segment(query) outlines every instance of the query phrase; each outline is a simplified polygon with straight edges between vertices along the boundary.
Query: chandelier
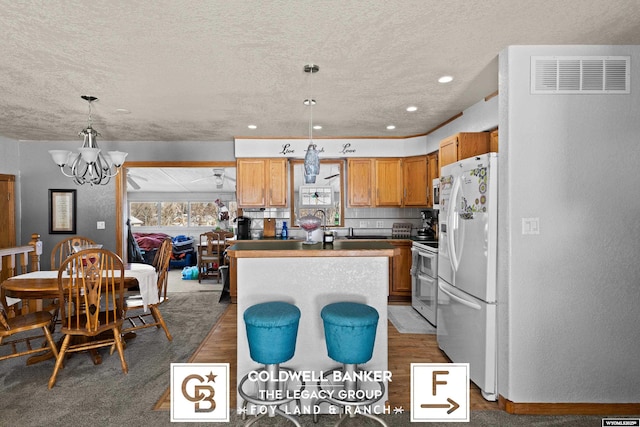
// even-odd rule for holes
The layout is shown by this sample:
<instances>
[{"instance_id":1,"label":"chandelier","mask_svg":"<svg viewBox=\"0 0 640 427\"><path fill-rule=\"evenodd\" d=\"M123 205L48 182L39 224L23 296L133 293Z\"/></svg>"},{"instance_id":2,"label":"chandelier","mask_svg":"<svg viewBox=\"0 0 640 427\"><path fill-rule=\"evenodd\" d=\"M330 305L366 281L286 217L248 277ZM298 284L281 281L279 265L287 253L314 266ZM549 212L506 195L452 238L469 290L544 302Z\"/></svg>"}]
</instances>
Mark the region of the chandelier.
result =
<instances>
[{"instance_id":1,"label":"chandelier","mask_svg":"<svg viewBox=\"0 0 640 427\"><path fill-rule=\"evenodd\" d=\"M48 150L54 161L59 167L62 173L69 178L73 178L74 182L78 185L90 184L91 186L96 185L105 185L109 182L111 178L117 175L128 153L119 151L110 151L106 154L102 153L97 143L96 138L99 134L96 130L92 128L91 103L98 98L91 96L82 96L80 97L88 102L89 108L88 124L86 128L81 131L78 135L83 137L83 144L76 153L65 150Z\"/></svg>"},{"instance_id":2,"label":"chandelier","mask_svg":"<svg viewBox=\"0 0 640 427\"><path fill-rule=\"evenodd\" d=\"M318 152L312 136L313 124L312 108L316 103L315 99L309 98L304 100L304 104L310 107L309 132L309 143L304 160L304 170L305 168L304 176L306 184L315 183L316 177L319 173L320 167L320 161ZM319 71L319 66L314 64L310 64L304 66L304 71L311 76L315 73Z\"/></svg>"}]
</instances>

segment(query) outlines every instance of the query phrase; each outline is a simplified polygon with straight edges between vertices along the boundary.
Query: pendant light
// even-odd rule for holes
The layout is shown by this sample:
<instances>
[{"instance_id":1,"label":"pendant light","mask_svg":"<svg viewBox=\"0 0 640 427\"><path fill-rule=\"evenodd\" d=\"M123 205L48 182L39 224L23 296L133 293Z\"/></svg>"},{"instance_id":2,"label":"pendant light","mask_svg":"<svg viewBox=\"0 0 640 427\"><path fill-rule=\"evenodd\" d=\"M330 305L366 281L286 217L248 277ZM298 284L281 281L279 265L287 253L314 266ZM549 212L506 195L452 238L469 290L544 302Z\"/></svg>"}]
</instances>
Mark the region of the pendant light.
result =
<instances>
[{"instance_id":1,"label":"pendant light","mask_svg":"<svg viewBox=\"0 0 640 427\"><path fill-rule=\"evenodd\" d=\"M316 177L319 173L320 169L320 163L319 154L316 146L313 140L312 129L313 131L313 118L312 109L316 102L311 96L303 102L310 108L309 131L309 143L304 160L304 170L305 168L304 176L306 184L315 183ZM319 66L314 64L310 64L304 66L304 71L311 76L315 73L319 71Z\"/></svg>"}]
</instances>

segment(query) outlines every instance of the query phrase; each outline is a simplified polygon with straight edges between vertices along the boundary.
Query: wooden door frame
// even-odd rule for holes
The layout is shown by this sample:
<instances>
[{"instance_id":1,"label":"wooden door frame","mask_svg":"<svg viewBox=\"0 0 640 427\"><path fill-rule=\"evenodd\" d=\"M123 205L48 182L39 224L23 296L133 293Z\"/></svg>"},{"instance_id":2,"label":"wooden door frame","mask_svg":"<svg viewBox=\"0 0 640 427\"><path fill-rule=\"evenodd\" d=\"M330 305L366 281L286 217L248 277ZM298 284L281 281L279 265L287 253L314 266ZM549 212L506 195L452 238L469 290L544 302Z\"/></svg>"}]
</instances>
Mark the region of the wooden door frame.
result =
<instances>
[{"instance_id":1,"label":"wooden door frame","mask_svg":"<svg viewBox=\"0 0 640 427\"><path fill-rule=\"evenodd\" d=\"M126 169L131 168L158 167L178 167L201 168L224 167L236 167L236 161L206 161L202 162L198 161L127 161L123 166L121 172L116 175L115 180L115 187L116 207L115 211L116 219L115 229L116 237L116 252L122 259L126 261L126 230L125 226L127 217L123 214L126 212Z\"/></svg>"},{"instance_id":2,"label":"wooden door frame","mask_svg":"<svg viewBox=\"0 0 640 427\"><path fill-rule=\"evenodd\" d=\"M10 199L8 200L9 204L10 210L8 217L8 224L2 224L3 229L3 233L8 232L7 237L9 237L7 247L11 247L16 246L16 239L15 216L15 182L16 178L15 175L4 174L0 174L0 181L5 182L9 185L8 189L10 193L9 195Z\"/></svg>"}]
</instances>

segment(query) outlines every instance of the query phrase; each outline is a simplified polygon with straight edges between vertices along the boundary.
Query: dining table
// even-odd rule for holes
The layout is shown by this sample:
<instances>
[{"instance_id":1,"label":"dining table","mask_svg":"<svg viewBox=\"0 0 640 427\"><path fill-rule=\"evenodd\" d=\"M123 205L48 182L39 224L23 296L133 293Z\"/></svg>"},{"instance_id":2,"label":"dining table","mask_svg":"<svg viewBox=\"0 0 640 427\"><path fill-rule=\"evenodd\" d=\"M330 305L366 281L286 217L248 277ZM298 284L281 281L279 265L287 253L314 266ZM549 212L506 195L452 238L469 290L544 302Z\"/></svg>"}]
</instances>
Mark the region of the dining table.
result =
<instances>
[{"instance_id":1,"label":"dining table","mask_svg":"<svg viewBox=\"0 0 640 427\"><path fill-rule=\"evenodd\" d=\"M43 270L17 275L6 279L0 285L0 299L5 307L9 308L18 302L23 301L23 306L27 304L29 312L43 310L42 301L49 299L54 300L59 297L58 276L58 270ZM125 289L130 290L138 286L142 299L144 312L148 312L148 306L159 302L159 297L157 285L157 272L152 265L141 263L128 263L124 265ZM34 356L28 360L27 364L35 363L47 357ZM94 363L99 363L99 359L94 359ZM68 273L64 272L62 276L67 276Z\"/></svg>"},{"instance_id":2,"label":"dining table","mask_svg":"<svg viewBox=\"0 0 640 427\"><path fill-rule=\"evenodd\" d=\"M0 284L1 297L6 300L7 306L11 306L23 299L30 300L53 299L58 298L58 270L44 270L22 274L8 278ZM157 286L157 272L152 265L141 263L128 263L124 265L125 288L130 289L138 285L142 298L144 311L148 312L148 305L159 303L159 298ZM65 271L62 277L68 277Z\"/></svg>"}]
</instances>

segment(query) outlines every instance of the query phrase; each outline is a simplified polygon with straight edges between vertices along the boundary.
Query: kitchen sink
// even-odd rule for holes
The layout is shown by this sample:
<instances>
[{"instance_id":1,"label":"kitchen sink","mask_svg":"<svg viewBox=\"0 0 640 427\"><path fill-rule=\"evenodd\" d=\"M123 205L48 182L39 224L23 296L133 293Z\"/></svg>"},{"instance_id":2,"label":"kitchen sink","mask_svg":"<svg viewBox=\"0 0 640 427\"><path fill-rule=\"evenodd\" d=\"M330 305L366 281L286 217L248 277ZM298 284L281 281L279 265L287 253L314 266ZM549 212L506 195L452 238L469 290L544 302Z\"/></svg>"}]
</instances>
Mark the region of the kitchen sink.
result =
<instances>
[{"instance_id":1,"label":"kitchen sink","mask_svg":"<svg viewBox=\"0 0 640 427\"><path fill-rule=\"evenodd\" d=\"M388 237L387 236L373 235L358 235L356 236L345 236L347 240L348 239L370 239L368 240L375 239L377 240L382 239L388 239Z\"/></svg>"}]
</instances>

